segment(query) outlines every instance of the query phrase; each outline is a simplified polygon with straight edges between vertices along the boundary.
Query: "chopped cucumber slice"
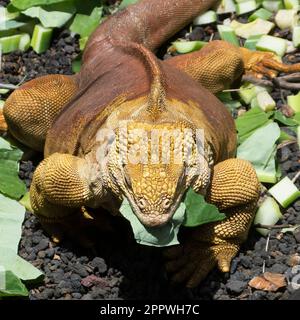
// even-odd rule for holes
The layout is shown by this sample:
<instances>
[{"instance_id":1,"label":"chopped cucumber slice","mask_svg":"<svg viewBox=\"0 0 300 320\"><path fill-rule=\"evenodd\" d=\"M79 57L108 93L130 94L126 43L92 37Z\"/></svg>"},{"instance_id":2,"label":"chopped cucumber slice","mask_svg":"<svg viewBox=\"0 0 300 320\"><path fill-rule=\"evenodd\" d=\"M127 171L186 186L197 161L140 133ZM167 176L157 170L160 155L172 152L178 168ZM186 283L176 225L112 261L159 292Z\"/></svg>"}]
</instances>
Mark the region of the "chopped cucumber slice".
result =
<instances>
[{"instance_id":1,"label":"chopped cucumber slice","mask_svg":"<svg viewBox=\"0 0 300 320\"><path fill-rule=\"evenodd\" d=\"M262 203L259 207L254 220L254 224L269 225L273 225L275 224L283 217L281 213L280 209L278 205L274 199L270 197L267 197ZM270 230L261 228L256 228L256 231L260 233L261 235L266 236L269 234Z\"/></svg>"},{"instance_id":2,"label":"chopped cucumber slice","mask_svg":"<svg viewBox=\"0 0 300 320\"><path fill-rule=\"evenodd\" d=\"M275 24L271 22L259 18L254 21L245 24L237 22L236 20L232 21L230 25L234 30L236 34L237 35L243 38L249 38L250 36L261 35L267 34L274 28Z\"/></svg>"},{"instance_id":3,"label":"chopped cucumber slice","mask_svg":"<svg viewBox=\"0 0 300 320\"><path fill-rule=\"evenodd\" d=\"M269 11L263 8L261 8L259 9L252 14L248 19L249 22L251 22L259 18L265 20L266 20L270 19L273 14Z\"/></svg>"},{"instance_id":4,"label":"chopped cucumber slice","mask_svg":"<svg viewBox=\"0 0 300 320\"><path fill-rule=\"evenodd\" d=\"M236 12L236 6L233 0L222 0L220 3L219 2L215 8L217 14L222 14Z\"/></svg>"},{"instance_id":5,"label":"chopped cucumber slice","mask_svg":"<svg viewBox=\"0 0 300 320\"><path fill-rule=\"evenodd\" d=\"M240 15L253 11L257 8L257 4L255 0L248 0L250 1L241 2L237 3L236 7L236 11L238 15Z\"/></svg>"},{"instance_id":6,"label":"chopped cucumber slice","mask_svg":"<svg viewBox=\"0 0 300 320\"><path fill-rule=\"evenodd\" d=\"M299 0L284 0L284 4L286 9L294 9L298 11L300 9L300 5Z\"/></svg>"},{"instance_id":7,"label":"chopped cucumber slice","mask_svg":"<svg viewBox=\"0 0 300 320\"><path fill-rule=\"evenodd\" d=\"M300 91L297 95L293 95L287 96L287 104L296 112L294 113L299 113L300 111Z\"/></svg>"},{"instance_id":8,"label":"chopped cucumber slice","mask_svg":"<svg viewBox=\"0 0 300 320\"><path fill-rule=\"evenodd\" d=\"M259 107L266 112L274 110L276 106L276 103L267 91L262 91L258 93L256 98L257 102L257 106Z\"/></svg>"},{"instance_id":9,"label":"chopped cucumber slice","mask_svg":"<svg viewBox=\"0 0 300 320\"><path fill-rule=\"evenodd\" d=\"M52 36L53 30L52 28L46 28L44 27L40 24L39 24L35 26L31 42L31 46L35 52L39 54L44 52L49 48Z\"/></svg>"},{"instance_id":10,"label":"chopped cucumber slice","mask_svg":"<svg viewBox=\"0 0 300 320\"><path fill-rule=\"evenodd\" d=\"M297 10L291 9L289 10L279 10L276 15L275 18L275 22L278 27L283 30L288 28L291 29L295 26L297 25L299 18L297 14Z\"/></svg>"},{"instance_id":11,"label":"chopped cucumber slice","mask_svg":"<svg viewBox=\"0 0 300 320\"><path fill-rule=\"evenodd\" d=\"M287 177L285 177L271 188L268 191L280 204L284 209L288 206L300 196L300 192L294 183Z\"/></svg>"},{"instance_id":12,"label":"chopped cucumber slice","mask_svg":"<svg viewBox=\"0 0 300 320\"><path fill-rule=\"evenodd\" d=\"M30 40L30 36L27 34L19 34L17 35L16 35L5 37L0 38L0 44L2 48L2 53L9 53L18 50L26 51L29 47Z\"/></svg>"},{"instance_id":13,"label":"chopped cucumber slice","mask_svg":"<svg viewBox=\"0 0 300 320\"><path fill-rule=\"evenodd\" d=\"M292 41L293 41L293 45L296 47L300 47L300 26L295 26L297 27L294 27L292 32L293 36Z\"/></svg>"},{"instance_id":14,"label":"chopped cucumber slice","mask_svg":"<svg viewBox=\"0 0 300 320\"><path fill-rule=\"evenodd\" d=\"M177 41L172 43L177 52L183 54L198 50L200 49L207 44L207 42L201 41Z\"/></svg>"},{"instance_id":15,"label":"chopped cucumber slice","mask_svg":"<svg viewBox=\"0 0 300 320\"><path fill-rule=\"evenodd\" d=\"M267 35L263 35L256 45L257 50L266 51L270 51L276 54L281 57L286 53L287 48L287 44L286 40L272 36Z\"/></svg>"},{"instance_id":16,"label":"chopped cucumber slice","mask_svg":"<svg viewBox=\"0 0 300 320\"><path fill-rule=\"evenodd\" d=\"M263 35L257 35L255 36L251 36L245 41L244 46L246 48L250 50L251 50L255 51L256 49L256 45L259 40L262 36Z\"/></svg>"},{"instance_id":17,"label":"chopped cucumber slice","mask_svg":"<svg viewBox=\"0 0 300 320\"><path fill-rule=\"evenodd\" d=\"M283 5L282 1L268 0L266 0L262 2L262 4L263 8L264 8L272 12L276 12L281 9L283 9Z\"/></svg>"},{"instance_id":18,"label":"chopped cucumber slice","mask_svg":"<svg viewBox=\"0 0 300 320\"><path fill-rule=\"evenodd\" d=\"M257 96L257 94L263 91L266 91L266 88L260 86L256 86L250 83L246 82L240 87L239 94L240 98L246 103L244 104L250 104L251 100Z\"/></svg>"},{"instance_id":19,"label":"chopped cucumber slice","mask_svg":"<svg viewBox=\"0 0 300 320\"><path fill-rule=\"evenodd\" d=\"M237 37L234 31L230 26L223 25L219 25L217 26L221 39L223 40L231 43L234 45L239 46L239 42Z\"/></svg>"},{"instance_id":20,"label":"chopped cucumber slice","mask_svg":"<svg viewBox=\"0 0 300 320\"><path fill-rule=\"evenodd\" d=\"M210 10L195 18L193 22L194 25L204 25L212 23L215 23L217 20L217 15L215 11Z\"/></svg>"},{"instance_id":21,"label":"chopped cucumber slice","mask_svg":"<svg viewBox=\"0 0 300 320\"><path fill-rule=\"evenodd\" d=\"M25 50L29 49L30 45L30 35L28 34L23 34L20 39L19 46L19 50L23 51L27 51Z\"/></svg>"}]
</instances>

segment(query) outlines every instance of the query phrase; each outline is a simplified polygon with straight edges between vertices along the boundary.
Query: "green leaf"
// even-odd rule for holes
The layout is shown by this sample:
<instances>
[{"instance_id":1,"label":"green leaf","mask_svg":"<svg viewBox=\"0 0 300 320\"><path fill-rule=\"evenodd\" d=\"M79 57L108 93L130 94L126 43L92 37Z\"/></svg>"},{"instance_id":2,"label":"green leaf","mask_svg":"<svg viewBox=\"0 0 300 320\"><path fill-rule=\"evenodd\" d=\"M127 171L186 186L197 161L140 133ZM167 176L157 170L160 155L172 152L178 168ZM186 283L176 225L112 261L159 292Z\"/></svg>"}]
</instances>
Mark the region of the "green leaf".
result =
<instances>
[{"instance_id":1,"label":"green leaf","mask_svg":"<svg viewBox=\"0 0 300 320\"><path fill-rule=\"evenodd\" d=\"M17 254L18 249L18 245L21 237L21 229L22 225L25 215L25 208L15 200L6 197L0 194L0 247L5 247L10 249ZM0 266L2 258L0 254Z\"/></svg>"},{"instance_id":2,"label":"green leaf","mask_svg":"<svg viewBox=\"0 0 300 320\"><path fill-rule=\"evenodd\" d=\"M19 278L23 281L25 281L31 283L39 282L43 279L44 275L41 271L19 256L12 250L10 248L2 247L0 245L0 265L2 265L6 270L10 270L11 271Z\"/></svg>"},{"instance_id":3,"label":"green leaf","mask_svg":"<svg viewBox=\"0 0 300 320\"><path fill-rule=\"evenodd\" d=\"M181 224L184 218L185 210L185 206L182 202L179 207L174 214L172 218L168 223L163 226L159 227L151 227L153 228L146 227L141 223L134 213L127 199L124 199L120 209L121 214L130 222L137 243L144 245L160 247L175 245L179 243L177 237L178 232Z\"/></svg>"},{"instance_id":4,"label":"green leaf","mask_svg":"<svg viewBox=\"0 0 300 320\"><path fill-rule=\"evenodd\" d=\"M60 3L43 7L38 6L29 8L21 13L25 14L23 15L29 16L33 18L38 18L42 24L46 28L52 28L57 27L59 28L66 24L69 21L76 11L75 7L72 3L68 2L64 2Z\"/></svg>"},{"instance_id":5,"label":"green leaf","mask_svg":"<svg viewBox=\"0 0 300 320\"><path fill-rule=\"evenodd\" d=\"M198 226L204 224L222 220L225 218L225 214L219 212L218 208L214 205L210 204L205 201L204 196L198 194L190 187L186 194L184 201L186 208L186 216L184 221L182 225L186 227L193 227Z\"/></svg>"},{"instance_id":6,"label":"green leaf","mask_svg":"<svg viewBox=\"0 0 300 320\"><path fill-rule=\"evenodd\" d=\"M125 8L130 5L137 3L139 0L123 0L120 5L119 8L121 9Z\"/></svg>"},{"instance_id":7,"label":"green leaf","mask_svg":"<svg viewBox=\"0 0 300 320\"><path fill-rule=\"evenodd\" d=\"M256 107L251 109L239 117L235 120L236 127L238 131L238 137L239 143L241 143L251 135L252 135L255 130L265 125L270 121L269 119L272 114L273 113L267 113L263 112L260 108Z\"/></svg>"},{"instance_id":8,"label":"green leaf","mask_svg":"<svg viewBox=\"0 0 300 320\"><path fill-rule=\"evenodd\" d=\"M19 166L18 162L22 156L22 151L18 149L14 148L13 150L0 149L0 192L12 198L17 199L21 199L19 198L26 193L26 187L24 183L18 176ZM3 145L3 140L2 143Z\"/></svg>"},{"instance_id":9,"label":"green leaf","mask_svg":"<svg viewBox=\"0 0 300 320\"><path fill-rule=\"evenodd\" d=\"M12 272L8 270L9 271L4 271L4 277L1 273L0 277L4 279L5 280L5 284L4 289L0 284L0 297L22 296L26 297L27 295L28 297L28 291L25 286L17 276ZM3 271L0 271L0 273L3 272Z\"/></svg>"},{"instance_id":10,"label":"green leaf","mask_svg":"<svg viewBox=\"0 0 300 320\"><path fill-rule=\"evenodd\" d=\"M12 5L16 8L20 10L25 10L25 9L33 7L33 6L46 5L61 3L66 2L66 0L11 0L10 3Z\"/></svg>"},{"instance_id":11,"label":"green leaf","mask_svg":"<svg viewBox=\"0 0 300 320\"><path fill-rule=\"evenodd\" d=\"M30 196L30 192L27 192L19 201L20 204L25 207L27 211L32 212L33 212L32 206L31 205Z\"/></svg>"},{"instance_id":12,"label":"green leaf","mask_svg":"<svg viewBox=\"0 0 300 320\"><path fill-rule=\"evenodd\" d=\"M262 175L263 172L266 172L268 176L271 171L276 178L275 159L273 163L275 155L274 151L276 147L275 144L280 136L280 129L277 123L269 123L263 127L259 128L238 147L237 152L237 158L244 159L250 161L254 167L258 175Z\"/></svg>"},{"instance_id":13,"label":"green leaf","mask_svg":"<svg viewBox=\"0 0 300 320\"><path fill-rule=\"evenodd\" d=\"M92 12L90 16L81 14L77 14L74 19L70 27L70 30L75 33L79 34L82 38L90 36L91 33L97 28L100 23L103 11L101 7L96 7Z\"/></svg>"},{"instance_id":14,"label":"green leaf","mask_svg":"<svg viewBox=\"0 0 300 320\"><path fill-rule=\"evenodd\" d=\"M274 120L276 120L281 123L287 126L295 126L299 125L298 121L295 120L291 118L288 118L282 114L283 113L279 111L275 111L274 116Z\"/></svg>"}]
</instances>

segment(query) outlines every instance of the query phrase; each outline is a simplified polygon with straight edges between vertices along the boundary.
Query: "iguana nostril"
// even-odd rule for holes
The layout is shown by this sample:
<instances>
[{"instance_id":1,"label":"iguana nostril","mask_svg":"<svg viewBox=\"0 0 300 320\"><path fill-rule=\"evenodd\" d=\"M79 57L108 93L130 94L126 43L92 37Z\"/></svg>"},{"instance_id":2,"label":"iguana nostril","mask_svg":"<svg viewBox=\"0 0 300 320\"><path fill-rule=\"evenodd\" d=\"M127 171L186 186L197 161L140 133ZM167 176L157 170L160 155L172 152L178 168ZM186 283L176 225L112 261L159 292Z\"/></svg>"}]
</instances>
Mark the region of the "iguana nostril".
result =
<instances>
[{"instance_id":1,"label":"iguana nostril","mask_svg":"<svg viewBox=\"0 0 300 320\"><path fill-rule=\"evenodd\" d=\"M145 209L147 205L147 204L146 200L142 199L139 199L137 202L138 205L140 209Z\"/></svg>"},{"instance_id":2,"label":"iguana nostril","mask_svg":"<svg viewBox=\"0 0 300 320\"><path fill-rule=\"evenodd\" d=\"M168 209L170 207L171 203L170 199L165 199L162 204L162 205L164 209Z\"/></svg>"}]
</instances>

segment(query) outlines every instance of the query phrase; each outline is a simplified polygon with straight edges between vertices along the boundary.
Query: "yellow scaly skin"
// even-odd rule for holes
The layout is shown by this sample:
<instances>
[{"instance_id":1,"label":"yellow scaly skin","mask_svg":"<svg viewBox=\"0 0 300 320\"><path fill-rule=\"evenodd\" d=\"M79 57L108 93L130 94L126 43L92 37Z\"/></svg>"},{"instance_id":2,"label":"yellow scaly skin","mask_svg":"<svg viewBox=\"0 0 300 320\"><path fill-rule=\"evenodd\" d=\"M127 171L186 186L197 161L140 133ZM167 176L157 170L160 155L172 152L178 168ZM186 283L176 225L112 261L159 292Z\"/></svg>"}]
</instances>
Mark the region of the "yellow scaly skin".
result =
<instances>
[{"instance_id":1,"label":"yellow scaly skin","mask_svg":"<svg viewBox=\"0 0 300 320\"><path fill-rule=\"evenodd\" d=\"M106 208L115 216L123 197L127 198L134 212L145 226L159 226L170 220L186 190L191 187L197 192L205 195L208 201L218 206L221 211L226 213L226 219L221 222L208 224L195 228L184 228L180 231L181 245L166 249L166 268L172 275L172 281L185 282L190 288L198 285L216 263L221 271L228 272L232 258L238 251L241 243L246 239L254 214L259 193L259 185L254 169L247 161L235 159L236 137L234 123L228 111L213 94L228 87L246 71L256 75L266 71L266 65L277 70L288 67L277 62L270 55L239 49L222 41L213 41L200 51L161 62L151 53L176 32L216 2L212 0L182 0L175 5L173 0L141 0L139 3L107 19L92 35L85 50L82 70L78 75L70 77L58 75L44 77L28 82L10 96L4 107L4 115L10 131L16 138L34 149L44 151L45 158L35 171L30 193L33 210L47 230L58 240L66 233L89 243L81 229L83 225L97 222L100 215L89 215L81 208ZM153 142L151 132L158 129L183 131L187 129L195 130L200 128L205 130L204 155L196 148L195 134L188 137L187 143L192 149L192 162L187 166L186 162L165 164L160 158L157 163L135 164L130 162L121 165L118 159L119 155L128 155L131 148L142 151ZM171 138L170 159L182 151ZM147 143L142 143L135 129L143 129L149 139ZM113 138L102 133L104 129L114 132ZM124 148L124 133L127 138L129 149ZM164 146L161 141L156 145L161 152ZM119 128L126 122L125 132Z\"/></svg>"}]
</instances>

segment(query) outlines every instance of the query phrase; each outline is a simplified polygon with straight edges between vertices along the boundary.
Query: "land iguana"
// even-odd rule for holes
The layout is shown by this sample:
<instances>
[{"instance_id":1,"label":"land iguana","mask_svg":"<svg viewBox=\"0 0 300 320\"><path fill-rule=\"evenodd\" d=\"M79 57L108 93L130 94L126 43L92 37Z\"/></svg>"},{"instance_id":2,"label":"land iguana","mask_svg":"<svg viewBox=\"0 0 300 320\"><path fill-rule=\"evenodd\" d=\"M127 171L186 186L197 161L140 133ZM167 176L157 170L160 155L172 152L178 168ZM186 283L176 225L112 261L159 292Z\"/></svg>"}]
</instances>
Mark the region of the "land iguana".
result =
<instances>
[{"instance_id":1,"label":"land iguana","mask_svg":"<svg viewBox=\"0 0 300 320\"><path fill-rule=\"evenodd\" d=\"M199 51L161 61L155 55L156 50L171 37L195 18L215 4L215 0L141 0L136 4L117 12L102 23L91 36L84 51L82 68L78 74L72 76L60 75L48 75L29 81L13 92L7 100L3 112L10 132L16 139L33 149L44 152L45 159L39 164L34 174L30 192L32 208L44 227L58 240L67 232L81 238L80 227L87 220L92 221L98 217L87 214L82 208L104 208L117 216L122 199L127 199L134 213L144 226L155 228L170 221L189 187L205 197L206 201L217 206L227 216L224 220L191 228L182 227L182 241L180 245L169 247L165 250L166 268L171 276L172 281L185 283L189 287L195 287L216 264L222 272L228 272L232 258L237 254L241 244L246 238L253 218L259 195L259 184L255 171L249 162L235 158L236 146L236 129L230 113L214 94L228 87L245 72L260 76L272 76L278 71L293 72L296 66L287 66L277 61L272 53L250 51L223 41L212 41ZM165 163L160 155L156 161L120 161L120 154L132 150L149 155L148 151L153 130L174 131L181 135L187 129L193 130L185 140L191 151L191 161ZM196 129L204 129L204 142L201 152L196 143ZM184 153L181 146L171 139L171 161L176 153ZM163 147L162 139L153 144L160 152ZM141 143L141 130L149 139ZM105 134L112 131L115 135Z\"/></svg>"}]
</instances>

